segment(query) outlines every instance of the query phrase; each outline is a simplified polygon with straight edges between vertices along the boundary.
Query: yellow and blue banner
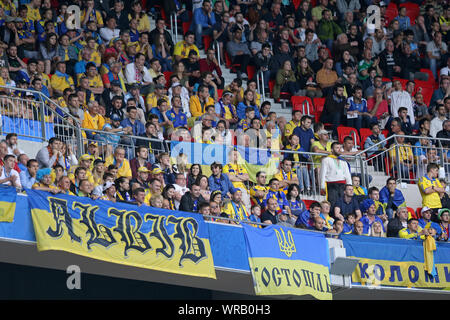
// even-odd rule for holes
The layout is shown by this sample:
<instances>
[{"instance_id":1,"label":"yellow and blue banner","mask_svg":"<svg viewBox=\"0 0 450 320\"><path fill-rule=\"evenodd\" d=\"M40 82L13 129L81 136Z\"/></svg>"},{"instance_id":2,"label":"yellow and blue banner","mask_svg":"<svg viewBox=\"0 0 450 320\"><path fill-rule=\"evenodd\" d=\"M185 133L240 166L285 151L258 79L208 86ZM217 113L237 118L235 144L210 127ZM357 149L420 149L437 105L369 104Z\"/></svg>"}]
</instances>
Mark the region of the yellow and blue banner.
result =
<instances>
[{"instance_id":1,"label":"yellow and blue banner","mask_svg":"<svg viewBox=\"0 0 450 320\"><path fill-rule=\"evenodd\" d=\"M241 146L229 146L221 144L210 144L198 143L171 141L171 159L174 163L177 156L181 153L186 154L189 164L200 164L202 167L202 173L207 176L211 175L210 165L215 162L223 164L230 163L230 151L237 150L239 154L238 164L242 165L248 172L250 181L256 182L256 175L258 171L265 171L267 175L267 182L277 173L281 159L281 154L267 150L260 149Z\"/></svg>"},{"instance_id":2,"label":"yellow and blue banner","mask_svg":"<svg viewBox=\"0 0 450 320\"><path fill-rule=\"evenodd\" d=\"M255 287L255 294L260 295L310 295L318 299L332 299L329 267L328 244L324 234L272 225L262 229L243 224L244 233L247 245L249 263Z\"/></svg>"},{"instance_id":3,"label":"yellow and blue banner","mask_svg":"<svg viewBox=\"0 0 450 320\"><path fill-rule=\"evenodd\" d=\"M15 214L16 206L17 192L16 187L0 185L0 222L13 222Z\"/></svg>"},{"instance_id":4,"label":"yellow and blue banner","mask_svg":"<svg viewBox=\"0 0 450 320\"><path fill-rule=\"evenodd\" d=\"M433 253L434 265L434 269L431 273L425 270L424 248L424 244L422 240L413 240L394 238L382 238L351 235L340 235L346 250L347 256L361 259L352 275L352 282L358 284L369 286L391 286L413 288L450 288L450 243L436 242L436 249Z\"/></svg>"},{"instance_id":5,"label":"yellow and blue banner","mask_svg":"<svg viewBox=\"0 0 450 320\"><path fill-rule=\"evenodd\" d=\"M34 227L38 250L60 250L92 258L110 262L161 271L200 277L216 278L207 225L201 215L136 205L99 200L95 201L88 198L65 195L54 195L47 192L27 189L28 200Z\"/></svg>"}]
</instances>

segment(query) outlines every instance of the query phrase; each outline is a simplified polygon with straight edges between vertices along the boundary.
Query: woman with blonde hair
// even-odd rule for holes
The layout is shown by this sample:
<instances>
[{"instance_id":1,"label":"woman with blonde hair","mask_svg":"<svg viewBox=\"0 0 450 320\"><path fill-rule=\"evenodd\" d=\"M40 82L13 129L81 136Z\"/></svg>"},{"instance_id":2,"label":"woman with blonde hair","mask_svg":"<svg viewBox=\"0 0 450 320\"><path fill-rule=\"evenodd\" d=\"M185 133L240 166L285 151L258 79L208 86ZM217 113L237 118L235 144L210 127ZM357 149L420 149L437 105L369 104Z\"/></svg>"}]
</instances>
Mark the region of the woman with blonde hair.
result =
<instances>
[{"instance_id":1,"label":"woman with blonde hair","mask_svg":"<svg viewBox=\"0 0 450 320\"><path fill-rule=\"evenodd\" d=\"M148 17L146 13L142 10L142 6L140 1L138 0L132 2L131 7L132 9L128 15L128 20L136 19L138 23L138 28L139 33L146 32L150 32L150 22Z\"/></svg>"},{"instance_id":2,"label":"woman with blonde hair","mask_svg":"<svg viewBox=\"0 0 450 320\"><path fill-rule=\"evenodd\" d=\"M381 223L379 221L375 221L372 225L369 230L368 236L377 237L386 237L386 233L383 231L383 227Z\"/></svg>"},{"instance_id":3,"label":"woman with blonde hair","mask_svg":"<svg viewBox=\"0 0 450 320\"><path fill-rule=\"evenodd\" d=\"M163 206L164 199L162 195L160 194L156 195L152 195L150 199L150 206L158 208L162 208Z\"/></svg>"},{"instance_id":4,"label":"woman with blonde hair","mask_svg":"<svg viewBox=\"0 0 450 320\"><path fill-rule=\"evenodd\" d=\"M7 86L10 87L16 87L16 85L15 81L10 78L10 76L9 71L7 67L1 67L0 70L0 81L1 85Z\"/></svg>"}]
</instances>

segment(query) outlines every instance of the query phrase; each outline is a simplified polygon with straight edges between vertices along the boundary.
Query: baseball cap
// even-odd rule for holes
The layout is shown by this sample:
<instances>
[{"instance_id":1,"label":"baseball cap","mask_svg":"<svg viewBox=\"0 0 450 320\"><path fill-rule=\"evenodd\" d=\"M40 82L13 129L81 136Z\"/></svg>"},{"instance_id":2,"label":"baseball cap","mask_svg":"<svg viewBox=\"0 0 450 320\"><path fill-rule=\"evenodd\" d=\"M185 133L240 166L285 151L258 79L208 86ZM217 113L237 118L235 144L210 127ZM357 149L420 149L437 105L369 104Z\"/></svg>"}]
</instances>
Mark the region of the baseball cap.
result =
<instances>
[{"instance_id":1,"label":"baseball cap","mask_svg":"<svg viewBox=\"0 0 450 320\"><path fill-rule=\"evenodd\" d=\"M383 1L382 0L379 4L380 7L384 7L387 6L385 2Z\"/></svg>"},{"instance_id":2,"label":"baseball cap","mask_svg":"<svg viewBox=\"0 0 450 320\"><path fill-rule=\"evenodd\" d=\"M140 84L136 83L133 83L132 85L131 83L130 90L135 89L140 89L141 88Z\"/></svg>"},{"instance_id":3,"label":"baseball cap","mask_svg":"<svg viewBox=\"0 0 450 320\"><path fill-rule=\"evenodd\" d=\"M107 181L103 186L103 191L105 191L110 188L110 187L114 185L114 183L110 181Z\"/></svg>"},{"instance_id":4,"label":"baseball cap","mask_svg":"<svg viewBox=\"0 0 450 320\"><path fill-rule=\"evenodd\" d=\"M164 89L164 86L160 84L156 84L155 87L155 89Z\"/></svg>"},{"instance_id":5,"label":"baseball cap","mask_svg":"<svg viewBox=\"0 0 450 320\"><path fill-rule=\"evenodd\" d=\"M140 167L139 167L137 171L140 172L144 172L148 173L152 172L146 167L144 166Z\"/></svg>"},{"instance_id":6,"label":"baseball cap","mask_svg":"<svg viewBox=\"0 0 450 320\"><path fill-rule=\"evenodd\" d=\"M158 168L154 168L152 171L153 176L154 175L163 173L163 172L160 168L156 167Z\"/></svg>"},{"instance_id":7,"label":"baseball cap","mask_svg":"<svg viewBox=\"0 0 450 320\"><path fill-rule=\"evenodd\" d=\"M99 146L98 145L98 143L94 141L92 141L88 144L91 145Z\"/></svg>"},{"instance_id":8,"label":"baseball cap","mask_svg":"<svg viewBox=\"0 0 450 320\"><path fill-rule=\"evenodd\" d=\"M81 161L88 160L92 160L93 158L91 155L87 154L83 154L80 158Z\"/></svg>"},{"instance_id":9,"label":"baseball cap","mask_svg":"<svg viewBox=\"0 0 450 320\"><path fill-rule=\"evenodd\" d=\"M114 80L112 81L111 82L111 86L119 86L120 87L121 86L119 80Z\"/></svg>"},{"instance_id":10,"label":"baseball cap","mask_svg":"<svg viewBox=\"0 0 450 320\"><path fill-rule=\"evenodd\" d=\"M172 89L173 87L182 86L181 83L177 82L175 82L171 85Z\"/></svg>"},{"instance_id":11,"label":"baseball cap","mask_svg":"<svg viewBox=\"0 0 450 320\"><path fill-rule=\"evenodd\" d=\"M120 115L118 115L114 113L114 114L111 115L110 118L111 121L121 121L121 118L118 116Z\"/></svg>"},{"instance_id":12,"label":"baseball cap","mask_svg":"<svg viewBox=\"0 0 450 320\"><path fill-rule=\"evenodd\" d=\"M325 134L329 134L327 130L322 129L322 131L321 129L318 133L318 135Z\"/></svg>"},{"instance_id":13,"label":"baseball cap","mask_svg":"<svg viewBox=\"0 0 450 320\"><path fill-rule=\"evenodd\" d=\"M431 210L432 210L432 209L426 206L425 206L421 209L421 213Z\"/></svg>"}]
</instances>

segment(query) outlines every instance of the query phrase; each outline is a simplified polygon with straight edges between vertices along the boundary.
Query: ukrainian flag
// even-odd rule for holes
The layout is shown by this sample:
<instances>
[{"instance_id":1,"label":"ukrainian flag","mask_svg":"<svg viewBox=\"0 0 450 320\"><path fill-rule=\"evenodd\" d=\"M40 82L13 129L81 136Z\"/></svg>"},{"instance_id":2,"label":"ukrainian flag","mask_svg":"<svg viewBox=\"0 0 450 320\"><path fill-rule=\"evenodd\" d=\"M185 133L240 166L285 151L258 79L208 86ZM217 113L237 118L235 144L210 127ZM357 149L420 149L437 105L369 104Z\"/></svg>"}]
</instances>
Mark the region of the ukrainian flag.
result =
<instances>
[{"instance_id":1,"label":"ukrainian flag","mask_svg":"<svg viewBox=\"0 0 450 320\"><path fill-rule=\"evenodd\" d=\"M255 287L255 294L260 295L310 295L318 299L332 299L331 286L329 268L328 246L326 237L322 234L296 229L272 225L262 229L255 228L246 224L242 224L247 245L249 263Z\"/></svg>"},{"instance_id":2,"label":"ukrainian flag","mask_svg":"<svg viewBox=\"0 0 450 320\"><path fill-rule=\"evenodd\" d=\"M0 221L5 222L13 222L15 213L17 195L17 191L15 187L5 186L0 186Z\"/></svg>"},{"instance_id":3,"label":"ukrainian flag","mask_svg":"<svg viewBox=\"0 0 450 320\"><path fill-rule=\"evenodd\" d=\"M256 182L256 175L258 171L266 171L268 182L278 171L281 155L265 150L240 146L230 146L219 144L207 144L175 141L171 141L171 160L175 165L177 156L182 153L187 155L188 164L200 164L202 167L202 173L207 176L211 175L210 165L215 162L220 163L224 165L230 162L230 152L235 149L239 152L239 156L238 163L242 165L248 172L250 181Z\"/></svg>"}]
</instances>

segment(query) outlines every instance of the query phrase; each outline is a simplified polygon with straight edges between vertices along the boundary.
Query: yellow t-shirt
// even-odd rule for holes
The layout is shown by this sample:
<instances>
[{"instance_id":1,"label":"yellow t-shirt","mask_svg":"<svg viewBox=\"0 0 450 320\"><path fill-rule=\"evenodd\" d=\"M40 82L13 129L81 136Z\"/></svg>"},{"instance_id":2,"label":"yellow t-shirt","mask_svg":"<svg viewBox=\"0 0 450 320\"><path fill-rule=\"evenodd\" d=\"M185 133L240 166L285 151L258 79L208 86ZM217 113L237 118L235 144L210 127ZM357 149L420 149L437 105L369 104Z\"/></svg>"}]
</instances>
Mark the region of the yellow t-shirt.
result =
<instances>
[{"instance_id":1,"label":"yellow t-shirt","mask_svg":"<svg viewBox=\"0 0 450 320\"><path fill-rule=\"evenodd\" d=\"M434 192L430 194L425 194L425 190L428 188L433 187L431 186L442 188L442 186L439 180L437 179L431 179L425 175L419 179L418 184L419 190L421 194L422 198L422 207L428 207L433 209L436 208L442 208L442 205L439 194L440 193Z\"/></svg>"},{"instance_id":2,"label":"yellow t-shirt","mask_svg":"<svg viewBox=\"0 0 450 320\"><path fill-rule=\"evenodd\" d=\"M41 16L40 13L39 8L34 9L31 5L32 4L27 4L29 5L26 5L28 9L27 14L27 18L28 20L37 21L41 20Z\"/></svg>"},{"instance_id":3,"label":"yellow t-shirt","mask_svg":"<svg viewBox=\"0 0 450 320\"><path fill-rule=\"evenodd\" d=\"M62 92L67 88L69 88L74 85L73 77L69 76L67 81L65 77L60 77L55 74L53 74L53 76L51 78L51 85L53 89L58 90Z\"/></svg>"},{"instance_id":4,"label":"yellow t-shirt","mask_svg":"<svg viewBox=\"0 0 450 320\"><path fill-rule=\"evenodd\" d=\"M96 116L92 116L88 111L84 111L84 118L82 122L82 127L87 129L98 130L102 130L105 124L105 120L102 115L98 114Z\"/></svg>"},{"instance_id":5,"label":"yellow t-shirt","mask_svg":"<svg viewBox=\"0 0 450 320\"><path fill-rule=\"evenodd\" d=\"M277 174L275 174L273 178L275 178L279 180L280 181L292 180L297 178L297 175L291 171L292 172L285 172L281 169ZM279 191L283 191L286 195L287 193L288 187L287 185L284 189L280 188Z\"/></svg>"},{"instance_id":6,"label":"yellow t-shirt","mask_svg":"<svg viewBox=\"0 0 450 320\"><path fill-rule=\"evenodd\" d=\"M132 172L129 163L130 162L126 159L124 159L123 162L118 168L117 178L122 177L126 177L131 178L132 176ZM113 155L112 155L105 159L105 165L106 169L109 165L114 164L115 166L116 162L113 156Z\"/></svg>"},{"instance_id":7,"label":"yellow t-shirt","mask_svg":"<svg viewBox=\"0 0 450 320\"><path fill-rule=\"evenodd\" d=\"M73 182L75 178L74 173L75 175L75 170L80 166L78 165L76 166L71 166L68 172L68 176L71 181ZM90 169L86 170L86 180L87 178L89 182L94 183L94 179L92 174L90 170L88 170Z\"/></svg>"},{"instance_id":8,"label":"yellow t-shirt","mask_svg":"<svg viewBox=\"0 0 450 320\"><path fill-rule=\"evenodd\" d=\"M311 146L311 153L314 147L318 147L319 150L327 151L331 152L331 146L332 142L327 142L327 144L325 148L323 146L319 141L314 141ZM312 159L316 166L320 166L321 162L321 160L323 156L312 156ZM325 154L324 156L326 156Z\"/></svg>"},{"instance_id":9,"label":"yellow t-shirt","mask_svg":"<svg viewBox=\"0 0 450 320\"><path fill-rule=\"evenodd\" d=\"M234 204L231 201L226 204L225 205L222 211L229 215L229 218L233 219L242 220L248 220L249 216L245 207L243 204L238 205Z\"/></svg>"},{"instance_id":10,"label":"yellow t-shirt","mask_svg":"<svg viewBox=\"0 0 450 320\"><path fill-rule=\"evenodd\" d=\"M148 32L150 31L150 22L148 16L145 14L142 15L142 16L137 19L138 23L138 27L137 28L139 32L139 33ZM130 22L132 18L131 15L131 14L128 14L128 18Z\"/></svg>"},{"instance_id":11,"label":"yellow t-shirt","mask_svg":"<svg viewBox=\"0 0 450 320\"><path fill-rule=\"evenodd\" d=\"M100 75L97 74L94 78L90 79L91 78L87 78L89 79L89 85L94 88L99 88L103 87L103 82L100 76Z\"/></svg>"},{"instance_id":12,"label":"yellow t-shirt","mask_svg":"<svg viewBox=\"0 0 450 320\"><path fill-rule=\"evenodd\" d=\"M259 191L263 191L267 194L269 187L265 186L254 185L250 190L250 197L253 202L261 206L262 208L263 202L265 197L261 200L255 197L256 192ZM263 207L262 209L264 209Z\"/></svg>"},{"instance_id":13,"label":"yellow t-shirt","mask_svg":"<svg viewBox=\"0 0 450 320\"><path fill-rule=\"evenodd\" d=\"M302 125L301 124L300 120L298 124L296 124L292 121L294 120L291 120L285 125L284 136L288 138L289 138L290 135L292 135L295 129L296 128Z\"/></svg>"},{"instance_id":14,"label":"yellow t-shirt","mask_svg":"<svg viewBox=\"0 0 450 320\"><path fill-rule=\"evenodd\" d=\"M104 24L102 16L100 12L96 10L92 11L91 10L90 16L88 20L88 22L91 21L96 21L97 25L102 25ZM80 17L81 23L84 21L86 14L87 9L85 9L81 12Z\"/></svg>"},{"instance_id":15,"label":"yellow t-shirt","mask_svg":"<svg viewBox=\"0 0 450 320\"><path fill-rule=\"evenodd\" d=\"M242 166L238 164L234 164L228 163L230 164L226 164L223 168L223 172L224 174L233 175L237 175L248 174L248 172L245 167ZM247 188L245 184L241 181L236 181L238 182L232 182L233 186L236 188L242 188L246 190L247 190Z\"/></svg>"},{"instance_id":16,"label":"yellow t-shirt","mask_svg":"<svg viewBox=\"0 0 450 320\"><path fill-rule=\"evenodd\" d=\"M155 93L154 92L149 94L148 94L146 98L147 109L150 110L154 107L157 107L157 101L158 99ZM170 98L169 100L168 96L163 96L162 98L166 100L169 107L170 107Z\"/></svg>"},{"instance_id":17,"label":"yellow t-shirt","mask_svg":"<svg viewBox=\"0 0 450 320\"><path fill-rule=\"evenodd\" d=\"M174 52L174 56L180 56L183 58L188 58L189 53L191 50L195 50L196 51L198 56L200 55L199 51L196 45L194 44L188 46L186 42L183 40L182 40L175 45Z\"/></svg>"}]
</instances>

